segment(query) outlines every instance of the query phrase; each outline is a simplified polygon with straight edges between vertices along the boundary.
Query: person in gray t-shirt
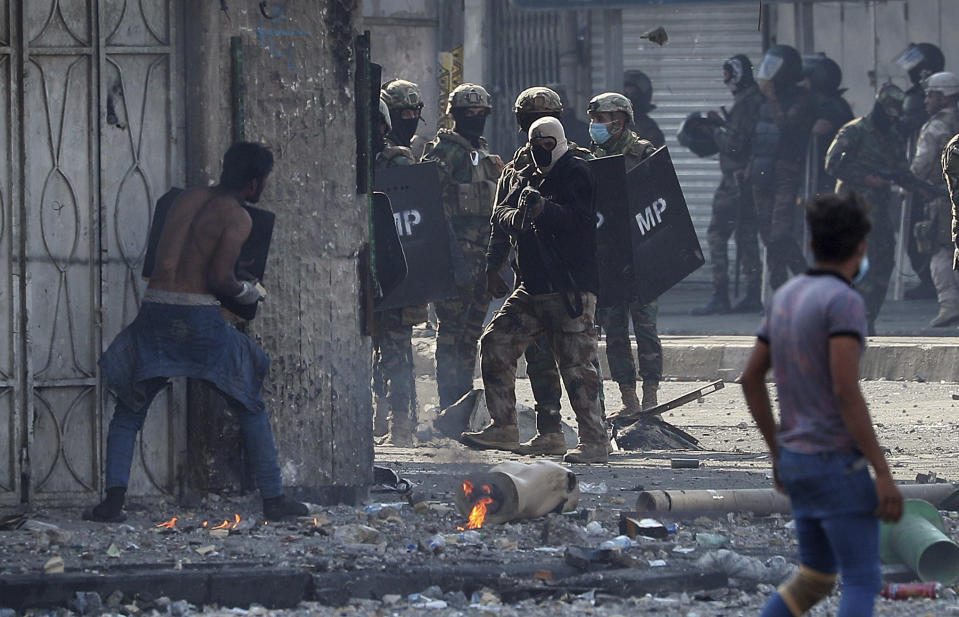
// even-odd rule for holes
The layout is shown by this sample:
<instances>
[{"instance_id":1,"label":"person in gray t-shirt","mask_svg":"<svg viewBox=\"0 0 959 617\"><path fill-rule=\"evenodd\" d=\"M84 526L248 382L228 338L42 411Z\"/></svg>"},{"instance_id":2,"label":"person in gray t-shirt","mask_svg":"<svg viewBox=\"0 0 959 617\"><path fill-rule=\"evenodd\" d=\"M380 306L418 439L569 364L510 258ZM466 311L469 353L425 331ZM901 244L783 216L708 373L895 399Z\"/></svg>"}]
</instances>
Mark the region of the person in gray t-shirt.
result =
<instances>
[{"instance_id":1,"label":"person in gray t-shirt","mask_svg":"<svg viewBox=\"0 0 959 617\"><path fill-rule=\"evenodd\" d=\"M790 496L799 546L800 567L795 575L782 584L765 607L761 617L787 617L803 614L831 591L840 570L844 586L838 616L871 615L881 581L879 562L879 521L896 521L901 517L903 503L880 448L858 383L859 365L867 331L864 300L852 285L867 272L866 237L871 228L867 204L853 192L845 196L827 195L816 199L805 208L816 268L791 280L774 294L758 332L758 338L741 380L747 404L771 452L776 487ZM777 427L764 378L772 367L782 414ZM866 465L871 463L876 476L873 482Z\"/></svg>"}]
</instances>

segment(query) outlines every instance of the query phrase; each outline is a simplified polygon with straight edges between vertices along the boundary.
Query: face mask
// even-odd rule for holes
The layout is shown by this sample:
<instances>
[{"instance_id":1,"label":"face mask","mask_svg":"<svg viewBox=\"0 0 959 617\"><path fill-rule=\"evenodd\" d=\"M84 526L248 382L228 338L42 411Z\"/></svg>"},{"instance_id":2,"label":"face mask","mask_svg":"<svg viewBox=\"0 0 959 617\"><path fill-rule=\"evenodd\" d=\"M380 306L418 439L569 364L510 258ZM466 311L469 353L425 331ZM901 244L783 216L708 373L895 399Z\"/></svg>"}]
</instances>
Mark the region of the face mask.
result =
<instances>
[{"instance_id":1,"label":"face mask","mask_svg":"<svg viewBox=\"0 0 959 617\"><path fill-rule=\"evenodd\" d=\"M592 122L589 126L589 133L592 140L598 144L603 144L608 141L611 137L608 124Z\"/></svg>"},{"instance_id":2,"label":"face mask","mask_svg":"<svg viewBox=\"0 0 959 617\"><path fill-rule=\"evenodd\" d=\"M394 114L391 110L391 118L393 129L392 134L397 141L398 145L409 146L412 138L419 124L419 118L408 118L406 119L399 117L399 113Z\"/></svg>"},{"instance_id":3,"label":"face mask","mask_svg":"<svg viewBox=\"0 0 959 617\"><path fill-rule=\"evenodd\" d=\"M462 116L456 119L456 132L460 133L467 137L478 138L483 134L485 128L486 116L487 115L483 114L478 116Z\"/></svg>"},{"instance_id":4,"label":"face mask","mask_svg":"<svg viewBox=\"0 0 959 617\"><path fill-rule=\"evenodd\" d=\"M552 151L538 145L534 145L531 149L532 157L537 167L541 168L545 168L549 167L552 161Z\"/></svg>"},{"instance_id":5,"label":"face mask","mask_svg":"<svg viewBox=\"0 0 959 617\"><path fill-rule=\"evenodd\" d=\"M860 265L858 270L854 276L852 282L857 285L862 282L865 278L869 270L869 262L868 255L865 255L861 261Z\"/></svg>"}]
</instances>

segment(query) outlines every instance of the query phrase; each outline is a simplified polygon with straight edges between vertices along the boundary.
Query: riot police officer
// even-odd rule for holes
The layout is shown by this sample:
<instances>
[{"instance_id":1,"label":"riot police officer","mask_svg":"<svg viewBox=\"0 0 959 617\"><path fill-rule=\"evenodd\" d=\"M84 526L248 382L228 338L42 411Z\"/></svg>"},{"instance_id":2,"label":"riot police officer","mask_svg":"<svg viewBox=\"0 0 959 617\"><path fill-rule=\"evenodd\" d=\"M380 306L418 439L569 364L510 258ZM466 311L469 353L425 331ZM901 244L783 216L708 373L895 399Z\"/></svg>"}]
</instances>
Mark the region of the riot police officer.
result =
<instances>
[{"instance_id":1,"label":"riot police officer","mask_svg":"<svg viewBox=\"0 0 959 617\"><path fill-rule=\"evenodd\" d=\"M750 145L763 98L753 77L752 64L745 55L735 55L723 63L723 80L734 96L734 103L724 120L715 112L710 113L711 123L703 123L703 130L708 131L718 147L722 180L715 193L712 206L712 215L707 234L711 262L713 267L713 296L706 306L692 310L693 315L705 315L731 312L757 312L761 310L761 287L762 267L759 255L755 207L751 190L745 178L745 169L749 160ZM730 305L729 289L728 242L734 230L741 263L746 279L746 295L734 308Z\"/></svg>"},{"instance_id":2,"label":"riot police officer","mask_svg":"<svg viewBox=\"0 0 959 617\"><path fill-rule=\"evenodd\" d=\"M604 308L598 311L598 320L606 333L606 351L612 378L619 386L623 403L623 411L631 412L657 405L657 393L662 374L662 347L656 328L658 304L653 302L645 306L631 302ZM604 93L592 98L587 109L591 119L590 132L594 157L625 155L627 172L656 151L656 146L628 128L633 122L633 107L628 97L618 93ZM643 396L641 404L635 391L637 374L631 351L629 332L630 319L636 336L639 364L639 373L643 380Z\"/></svg>"},{"instance_id":3,"label":"riot police officer","mask_svg":"<svg viewBox=\"0 0 959 617\"><path fill-rule=\"evenodd\" d=\"M805 271L807 264L800 246L798 196L811 128L815 120L815 111L808 91L797 84L802 78L802 61L797 49L784 45L777 45L770 48L765 55L757 76L759 87L764 96L753 138L749 176L759 217L760 235L766 248L766 256L771 285L776 289L787 280L789 270L795 275Z\"/></svg>"},{"instance_id":4,"label":"riot police officer","mask_svg":"<svg viewBox=\"0 0 959 617\"><path fill-rule=\"evenodd\" d=\"M471 391L476 364L476 352L490 298L487 288L485 255L490 233L490 219L497 180L503 167L501 158L490 153L483 134L487 117L492 111L490 96L481 85L466 83L456 87L448 97L447 113L453 116L453 129L441 129L426 147L422 161L434 161L439 164L444 207L452 229L452 246L457 296L434 303L438 321L436 352L436 374L440 406L445 409Z\"/></svg>"},{"instance_id":5,"label":"riot police officer","mask_svg":"<svg viewBox=\"0 0 959 617\"><path fill-rule=\"evenodd\" d=\"M895 231L892 214L893 191L889 181L876 174L883 170L907 173L904 145L900 136L895 129L895 123L901 113L904 94L900 88L890 83L882 86L877 94L873 108L866 116L854 120L841 127L829 148L826 159L826 172L838 179L835 189L837 193L853 190L866 198L873 208L871 213L872 225L866 263L867 273L857 286L866 304L868 333L875 334L875 322L883 304L894 267Z\"/></svg>"},{"instance_id":6,"label":"riot police officer","mask_svg":"<svg viewBox=\"0 0 959 617\"><path fill-rule=\"evenodd\" d=\"M413 445L413 433L417 416L412 346L412 325L426 321L426 306L413 306L374 312L372 387L374 407L374 436L381 437L388 435L393 445L407 447ZM415 162L408 145L416 124L407 121L404 126L396 126L396 120L402 120L404 114L418 122L423 103L418 85L402 80L394 80L382 86L377 117L374 125L379 127L381 138L373 144L377 152L373 171L389 167L410 165Z\"/></svg>"},{"instance_id":7,"label":"riot police officer","mask_svg":"<svg viewBox=\"0 0 959 617\"><path fill-rule=\"evenodd\" d=\"M813 125L807 161L807 184L805 196L810 199L817 194L833 192L836 180L825 172L825 157L828 149L840 127L851 121L854 117L851 107L842 95L845 90L840 88L842 80L842 71L837 63L823 54L803 56L803 85L811 92L816 109L816 121Z\"/></svg>"},{"instance_id":8,"label":"riot police officer","mask_svg":"<svg viewBox=\"0 0 959 617\"><path fill-rule=\"evenodd\" d=\"M943 71L945 67L945 58L942 51L936 45L929 43L910 43L908 47L895 59L895 63L901 67L908 75L911 85L906 91L899 129L906 143L907 156L912 157L915 153L919 130L928 119L925 103L925 94L923 88L923 81L933 74ZM919 279L918 285L906 290L903 297L911 300L936 298L937 295L930 268L931 256L919 250L918 242L914 234L910 233L906 243L907 251L911 266ZM920 193L913 193L907 203L909 210L909 219L913 224L925 218L926 206L924 196Z\"/></svg>"},{"instance_id":9,"label":"riot police officer","mask_svg":"<svg viewBox=\"0 0 959 617\"><path fill-rule=\"evenodd\" d=\"M959 100L959 79L952 72L939 72L928 77L924 82L926 110L929 116L919 133L910 169L918 178L937 186L946 187L941 168L942 153L949 140L959 132L959 110L956 105ZM943 327L959 323L959 287L953 267L953 248L951 206L949 199L930 195L926 201L926 224L917 226L921 233L926 233L918 244L927 246L931 255L930 269L939 302L939 312L931 323L931 327Z\"/></svg>"}]
</instances>

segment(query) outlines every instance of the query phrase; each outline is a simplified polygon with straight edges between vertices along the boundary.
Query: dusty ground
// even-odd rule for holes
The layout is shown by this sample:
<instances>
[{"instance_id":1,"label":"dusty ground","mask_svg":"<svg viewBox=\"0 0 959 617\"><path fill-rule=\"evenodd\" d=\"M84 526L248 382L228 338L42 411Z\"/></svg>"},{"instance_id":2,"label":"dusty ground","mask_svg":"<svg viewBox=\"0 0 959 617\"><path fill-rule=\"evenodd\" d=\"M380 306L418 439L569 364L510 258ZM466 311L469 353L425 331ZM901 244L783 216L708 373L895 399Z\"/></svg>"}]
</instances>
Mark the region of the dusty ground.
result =
<instances>
[{"instance_id":1,"label":"dusty ground","mask_svg":"<svg viewBox=\"0 0 959 617\"><path fill-rule=\"evenodd\" d=\"M132 504L129 521L121 525L96 525L78 521L78 511L47 510L31 513L33 519L57 525L65 532L0 531L0 576L40 572L52 556L62 557L67 572L128 571L159 565L176 568L229 563L301 566L316 572L345 572L384 569L397 572L428 565L487 565L542 563L542 569L561 568L566 546L594 546L616 535L619 512L631 509L641 488L733 488L768 486L769 461L757 432L752 427L737 385L730 384L723 390L667 414L664 418L698 437L704 451L616 453L608 465L575 467L581 483L598 487L582 495L580 511L590 510L601 526L588 536L581 517L568 515L483 529L476 535L460 536L461 517L452 506L452 490L461 474L509 459L524 459L515 455L472 451L450 440L438 440L412 449L378 448L377 464L389 466L414 483L414 502L427 502L428 506L397 505L378 511L342 507L322 509L315 518L277 525L263 525L255 498L227 500L211 496L195 511L182 511L172 504L146 509ZM420 590L440 608L428 608L423 598L358 601L335 610L314 605L287 611L261 611L286 617L305 615L581 615L655 614L673 617L756 615L771 587L761 580L734 580L731 588L625 599L557 589L517 603L512 597L503 605L495 593L472 597L435 590ZM930 470L949 480L959 479L955 464L957 448L954 392L959 394L959 385L906 382L865 382L864 389L896 478L907 482ZM660 517L664 524L676 523L677 531L661 541L645 541L625 551L641 569L654 568L648 562L662 559L668 568L689 568L716 548L704 542L703 533L718 533L729 540L724 548L765 561L776 556L794 562L795 549L787 518L737 515L689 520ZM948 615L957 603L951 590L949 599L936 601L880 602L879 615ZM212 536L201 524L232 519L237 512L251 526L226 537ZM129 614L174 614L183 610L141 601L120 610ZM673 470L668 459L677 455L700 457L700 469ZM699 385L672 382L663 384L661 402ZM159 531L153 525L179 515L178 532ZM518 401L533 404L527 380L518 382ZM619 406L618 391L608 382L605 396L610 410ZM419 383L421 405L430 406L432 383ZM442 535L447 546L436 554L427 546L436 533ZM378 492L375 501L401 504L399 495ZM959 519L946 515L951 536L959 538ZM835 615L835 598L813 615ZM243 615L243 610L210 611L204 614Z\"/></svg>"}]
</instances>

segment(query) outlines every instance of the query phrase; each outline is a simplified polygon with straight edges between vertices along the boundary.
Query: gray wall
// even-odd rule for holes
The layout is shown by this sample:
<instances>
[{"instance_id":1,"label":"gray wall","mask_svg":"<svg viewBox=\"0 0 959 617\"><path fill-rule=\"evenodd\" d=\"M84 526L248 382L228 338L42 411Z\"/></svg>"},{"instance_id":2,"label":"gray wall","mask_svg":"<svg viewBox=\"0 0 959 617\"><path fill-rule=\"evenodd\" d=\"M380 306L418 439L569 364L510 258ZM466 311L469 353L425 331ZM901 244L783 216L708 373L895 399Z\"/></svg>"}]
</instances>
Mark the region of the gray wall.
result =
<instances>
[{"instance_id":1,"label":"gray wall","mask_svg":"<svg viewBox=\"0 0 959 617\"><path fill-rule=\"evenodd\" d=\"M952 0L884 0L865 2L819 2L811 7L811 23L804 25L802 11L789 3L776 4L776 38L778 42L799 46L802 51L822 51L838 62L844 71L844 86L850 89L846 96L858 116L870 110L877 86L890 78L900 86L909 87L908 76L891 61L911 42L930 42L941 47L946 56L946 69L959 70L959 38L953 33L959 21L959 2ZM812 49L802 49L803 31L811 32Z\"/></svg>"},{"instance_id":2,"label":"gray wall","mask_svg":"<svg viewBox=\"0 0 959 617\"><path fill-rule=\"evenodd\" d=\"M230 141L230 36L240 35L244 54L246 139L264 142L273 149L277 162L260 204L278 214L265 283L270 296L250 329L274 360L265 393L278 444L285 483L314 494L331 485L355 487L372 483L372 414L369 387L370 340L361 335L361 279L359 255L368 238L367 198L356 194L352 45L359 14L354 2L268 3L278 12L272 21L261 16L256 3L229 3L229 17L216 2L185 2L187 89L187 167L190 182L206 182L216 176L224 149Z\"/></svg>"},{"instance_id":3,"label":"gray wall","mask_svg":"<svg viewBox=\"0 0 959 617\"><path fill-rule=\"evenodd\" d=\"M421 89L425 103L422 115L425 121L420 123L417 134L430 140L436 133L439 108L438 101L438 25L437 4L435 0L368 0L363 3L363 15L359 29L371 31L372 61L383 66L382 78L384 83L393 78L405 79L416 83Z\"/></svg>"}]
</instances>

